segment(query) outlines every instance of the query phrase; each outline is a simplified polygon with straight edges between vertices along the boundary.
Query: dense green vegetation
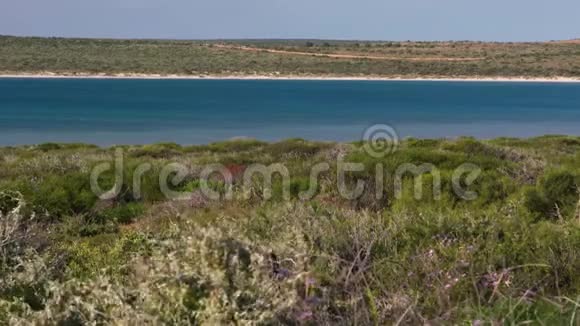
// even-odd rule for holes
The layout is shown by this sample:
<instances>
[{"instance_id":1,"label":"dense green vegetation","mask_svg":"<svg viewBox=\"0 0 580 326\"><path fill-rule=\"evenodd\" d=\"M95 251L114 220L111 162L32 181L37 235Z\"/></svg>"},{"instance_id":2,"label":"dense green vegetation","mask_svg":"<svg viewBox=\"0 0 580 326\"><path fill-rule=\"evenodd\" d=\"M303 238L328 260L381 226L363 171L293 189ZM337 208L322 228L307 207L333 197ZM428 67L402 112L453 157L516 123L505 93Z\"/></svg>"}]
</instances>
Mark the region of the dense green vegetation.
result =
<instances>
[{"instance_id":1,"label":"dense green vegetation","mask_svg":"<svg viewBox=\"0 0 580 326\"><path fill-rule=\"evenodd\" d=\"M457 42L367 42L345 41L278 41L274 40L200 41L136 40L78 39L46 38L27 38L0 36L0 72L5 74L24 73L89 74L109 74L214 75L235 75L368 76L403 77L580 77L580 42L509 43ZM390 58L386 60L373 60L361 58L338 58L267 52L266 50L382 57ZM258 49L254 51L243 51L235 47L246 46ZM464 61L448 61L462 58L476 59Z\"/></svg>"},{"instance_id":2,"label":"dense green vegetation","mask_svg":"<svg viewBox=\"0 0 580 326\"><path fill-rule=\"evenodd\" d=\"M76 144L52 144L0 148L0 322L68 325L101 324L377 324L580 324L580 137L547 136L533 139L502 138L483 142L471 138L426 140L406 139L396 152L379 159L366 155L363 144L312 143L296 139L275 143L241 140L194 147L168 144L106 148ZM102 202L92 192L89 179L93 166L112 161L114 151L124 149L123 184L118 197ZM272 197L265 200L259 178L242 190L240 172L251 163L282 163L290 170L290 200L283 200L282 178L274 177ZM403 163L433 163L441 173L441 199L430 193L435 178L429 173L422 180L424 198L414 198L412 175L403 179L401 196L394 195L393 172ZM200 194L201 165L221 163L233 174L233 199L210 200ZM159 190L159 174L168 163L180 163L190 167L190 174L173 184L174 189L192 192L187 201L168 201ZM337 160L364 163L366 170L347 174L348 185L363 179L368 185L359 197L345 200L337 188ZM480 166L482 173L468 189L479 194L473 201L458 197L451 182L454 169L466 162ZM310 166L328 161L331 171L322 173L316 184L317 196L302 200L298 193L309 188ZM382 164L385 197L377 199L374 190L378 183L373 173L375 165ZM140 163L150 163L152 168L143 174L139 197L133 185L133 178ZM214 175L209 188L225 194L224 180ZM113 185L113 174L105 173L100 180L102 185Z\"/></svg>"}]
</instances>

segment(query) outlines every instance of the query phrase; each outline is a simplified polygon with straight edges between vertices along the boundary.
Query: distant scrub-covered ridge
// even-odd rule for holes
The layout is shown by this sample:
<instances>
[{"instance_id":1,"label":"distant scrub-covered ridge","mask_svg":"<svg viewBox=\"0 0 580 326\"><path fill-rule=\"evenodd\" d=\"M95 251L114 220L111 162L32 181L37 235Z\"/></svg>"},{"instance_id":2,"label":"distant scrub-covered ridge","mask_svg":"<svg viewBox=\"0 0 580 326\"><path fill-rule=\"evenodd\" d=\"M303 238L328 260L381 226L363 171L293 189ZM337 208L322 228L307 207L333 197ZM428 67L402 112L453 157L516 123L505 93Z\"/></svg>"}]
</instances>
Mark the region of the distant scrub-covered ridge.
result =
<instances>
[{"instance_id":1,"label":"distant scrub-covered ridge","mask_svg":"<svg viewBox=\"0 0 580 326\"><path fill-rule=\"evenodd\" d=\"M95 75L146 74L193 76L205 75L228 76L251 76L255 75L280 76L417 77L529 77L567 77L580 78L580 42L498 43L474 42L391 42L295 40L251 40L219 41L77 39L76 39L0 36L0 74L55 74L68 75L91 74Z\"/></svg>"},{"instance_id":2,"label":"distant scrub-covered ridge","mask_svg":"<svg viewBox=\"0 0 580 326\"><path fill-rule=\"evenodd\" d=\"M368 156L362 143L319 143L294 139L276 143L242 140L198 146L167 144L102 148L80 144L51 144L0 148L0 324L76 325L249 324L371 324L519 324L574 325L580 322L580 137L547 136L530 139L501 138L482 142L471 138L447 139L405 139L397 151L381 158ZM121 147L125 155L122 184L118 196L110 200L100 200L91 189L90 176L95 165L113 161L113 153ZM435 165L441 175L441 199L430 197L434 178L422 177L423 199L413 196L413 177L405 176L401 196L393 196L392 170L404 163ZM273 178L272 196L265 200L259 178L247 189L241 189L241 171L253 163L285 165L290 172L290 200L283 199L281 178ZM384 197L379 199L373 193L378 183L370 168L347 175L347 184L363 179L369 187L358 198L346 199L337 190L337 161L384 167ZM232 173L234 195L231 200L210 200L199 194L201 166L220 162ZM173 189L192 192L186 201L168 200L159 189L159 175L168 163L180 163L191 167L191 174L173 185ZM461 200L450 183L454 169L467 161L481 168L482 173L468 188L479 195L473 200ZM320 162L330 162L330 170L317 179L316 196L306 200L298 194L310 187L309 167ZM152 167L143 175L138 195L133 183L137 165L148 162ZM210 179L209 188L223 194L227 189L219 178ZM114 175L104 173L98 181L105 187L114 184Z\"/></svg>"}]
</instances>

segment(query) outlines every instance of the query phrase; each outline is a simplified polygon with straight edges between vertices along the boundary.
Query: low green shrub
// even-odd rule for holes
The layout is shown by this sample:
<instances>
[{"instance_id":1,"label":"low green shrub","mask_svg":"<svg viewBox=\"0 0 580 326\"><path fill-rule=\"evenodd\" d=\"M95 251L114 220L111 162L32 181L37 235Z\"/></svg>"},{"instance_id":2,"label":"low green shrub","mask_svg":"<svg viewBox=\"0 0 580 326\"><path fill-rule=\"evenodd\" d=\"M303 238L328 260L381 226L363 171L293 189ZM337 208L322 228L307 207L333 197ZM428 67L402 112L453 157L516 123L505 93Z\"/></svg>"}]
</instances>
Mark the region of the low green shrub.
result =
<instances>
[{"instance_id":1,"label":"low green shrub","mask_svg":"<svg viewBox=\"0 0 580 326\"><path fill-rule=\"evenodd\" d=\"M261 148L268 143L252 139L238 139L236 140L231 140L222 142L218 142L203 146L191 146L184 149L187 152L206 152L206 151L214 153L236 153L249 151Z\"/></svg>"},{"instance_id":2,"label":"low green shrub","mask_svg":"<svg viewBox=\"0 0 580 326\"><path fill-rule=\"evenodd\" d=\"M107 221L113 221L117 223L124 224L129 224L134 222L135 218L140 216L145 213L145 208L143 204L135 202L124 204L120 204L116 206L97 213L101 217L100 219Z\"/></svg>"},{"instance_id":3,"label":"low green shrub","mask_svg":"<svg viewBox=\"0 0 580 326\"><path fill-rule=\"evenodd\" d=\"M269 144L262 149L263 153L270 155L275 159L282 160L296 158L308 158L331 146L330 144L308 142L302 139L290 139L281 142Z\"/></svg>"},{"instance_id":4,"label":"low green shrub","mask_svg":"<svg viewBox=\"0 0 580 326\"><path fill-rule=\"evenodd\" d=\"M62 150L74 150L91 149L95 149L99 148L95 145L80 143L44 143L31 147L35 150L46 152Z\"/></svg>"},{"instance_id":5,"label":"low green shrub","mask_svg":"<svg viewBox=\"0 0 580 326\"><path fill-rule=\"evenodd\" d=\"M173 143L160 143L158 144L149 145L141 146L136 148L132 148L129 152L129 156L136 158L147 157L162 159L170 158L182 154L182 148L180 145Z\"/></svg>"},{"instance_id":6,"label":"low green shrub","mask_svg":"<svg viewBox=\"0 0 580 326\"><path fill-rule=\"evenodd\" d=\"M0 191L0 215L6 215L13 210L18 207L18 206L23 200L22 196L19 192L10 190L6 190L4 191Z\"/></svg>"},{"instance_id":7,"label":"low green shrub","mask_svg":"<svg viewBox=\"0 0 580 326\"><path fill-rule=\"evenodd\" d=\"M572 217L576 211L580 196L579 188L580 182L580 177L568 171L551 171L542 177L537 186L532 189L528 189L525 193L525 206L534 214L540 218L559 218L557 217L567 218Z\"/></svg>"},{"instance_id":8,"label":"low green shrub","mask_svg":"<svg viewBox=\"0 0 580 326\"><path fill-rule=\"evenodd\" d=\"M30 203L30 207L34 210L39 217L51 220L59 220L66 216L89 213L98 198L91 190L89 176L83 173L71 173L63 176L50 175L41 180L38 184L34 183L22 184L25 188L21 189L25 200Z\"/></svg>"},{"instance_id":9,"label":"low green shrub","mask_svg":"<svg viewBox=\"0 0 580 326\"><path fill-rule=\"evenodd\" d=\"M108 234L114 234L118 232L118 226L114 223L92 223L88 222L84 224L79 226L77 232L78 236L83 237L91 237Z\"/></svg>"}]
</instances>

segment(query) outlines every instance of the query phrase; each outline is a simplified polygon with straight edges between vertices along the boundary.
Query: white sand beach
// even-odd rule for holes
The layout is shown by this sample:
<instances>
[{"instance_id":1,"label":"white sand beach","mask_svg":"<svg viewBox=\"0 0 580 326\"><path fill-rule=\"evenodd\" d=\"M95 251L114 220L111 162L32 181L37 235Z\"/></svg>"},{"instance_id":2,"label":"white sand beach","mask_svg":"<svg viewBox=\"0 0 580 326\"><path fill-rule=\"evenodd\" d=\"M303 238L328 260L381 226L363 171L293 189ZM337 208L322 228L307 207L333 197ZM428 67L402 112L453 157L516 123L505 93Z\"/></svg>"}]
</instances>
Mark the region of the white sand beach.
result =
<instances>
[{"instance_id":1,"label":"white sand beach","mask_svg":"<svg viewBox=\"0 0 580 326\"><path fill-rule=\"evenodd\" d=\"M257 75L171 75L149 74L130 73L108 74L93 74L87 73L61 74L50 72L40 73L0 74L0 78L44 78L85 79L185 79L200 80L198 79L217 80L318 80L341 81L446 81L475 82L529 82L548 83L552 82L565 83L580 83L580 77L575 78L567 77L544 77L540 78L516 77L456 77L440 76L420 77L392 76L327 76L305 75L283 75L279 74Z\"/></svg>"}]
</instances>

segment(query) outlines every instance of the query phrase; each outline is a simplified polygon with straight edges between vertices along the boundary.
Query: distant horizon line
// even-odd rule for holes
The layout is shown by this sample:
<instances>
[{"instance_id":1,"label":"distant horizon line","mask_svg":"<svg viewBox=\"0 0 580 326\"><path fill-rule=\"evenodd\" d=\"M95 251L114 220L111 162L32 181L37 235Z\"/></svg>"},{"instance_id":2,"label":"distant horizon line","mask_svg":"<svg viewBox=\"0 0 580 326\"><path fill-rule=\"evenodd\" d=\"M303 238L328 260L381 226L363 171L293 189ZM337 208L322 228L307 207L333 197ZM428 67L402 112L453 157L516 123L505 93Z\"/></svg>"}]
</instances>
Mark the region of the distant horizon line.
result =
<instances>
[{"instance_id":1,"label":"distant horizon line","mask_svg":"<svg viewBox=\"0 0 580 326\"><path fill-rule=\"evenodd\" d=\"M498 41L469 39L427 40L411 40L367 39L361 39L347 38L343 39L329 38L328 39L322 38L256 38L252 37L246 38L174 38L124 37L96 37L74 36L49 36L27 35L18 35L0 34L0 37L9 38L26 38L49 39L66 39L89 40L116 40L120 41L127 40L158 41L306 41L347 42L366 42L370 43L377 42L417 43L443 43L447 42L456 43L540 43L561 42L580 41L580 37L575 38L563 39L538 40L532 41Z\"/></svg>"}]
</instances>

